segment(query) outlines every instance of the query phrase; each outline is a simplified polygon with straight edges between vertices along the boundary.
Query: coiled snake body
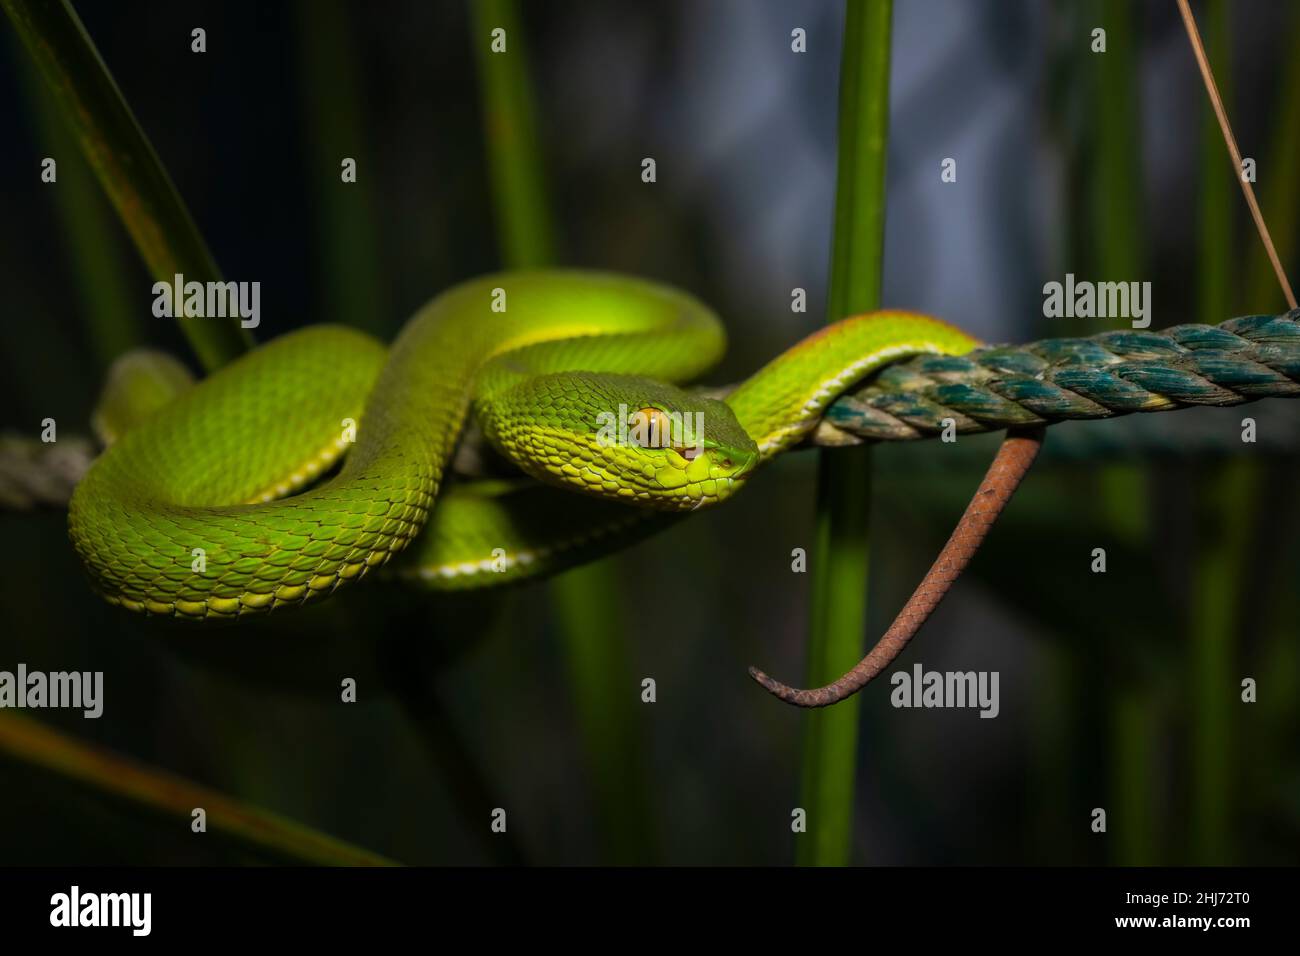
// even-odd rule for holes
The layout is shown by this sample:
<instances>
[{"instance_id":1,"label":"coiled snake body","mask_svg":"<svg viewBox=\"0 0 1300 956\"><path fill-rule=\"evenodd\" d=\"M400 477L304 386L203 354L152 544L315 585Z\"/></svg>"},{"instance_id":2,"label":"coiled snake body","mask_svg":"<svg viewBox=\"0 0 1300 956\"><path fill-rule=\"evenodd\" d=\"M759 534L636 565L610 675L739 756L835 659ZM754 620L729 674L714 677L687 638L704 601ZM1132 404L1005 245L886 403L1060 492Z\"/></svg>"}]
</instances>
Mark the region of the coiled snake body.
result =
<instances>
[{"instance_id":1,"label":"coiled snake body","mask_svg":"<svg viewBox=\"0 0 1300 956\"><path fill-rule=\"evenodd\" d=\"M390 348L347 327L317 326L285 335L232 363L136 423L97 460L75 491L69 510L69 534L97 589L111 602L136 611L195 619L223 619L305 603L362 578L404 550L402 573L442 588L495 584L573 564L592 541L636 525L646 510L679 513L724 501L762 463L797 443L816 425L826 405L884 363L921 352L962 353L978 343L936 319L908 313L875 313L831 325L784 353L719 401L677 388L714 364L726 346L721 324L705 305L666 286L606 274L548 271L501 274L466 282L436 298L413 317ZM472 413L494 447L539 484L440 489L459 436ZM703 434L685 444L668 423L700 421ZM601 423L630 418L631 431L611 442ZM341 469L328 480L316 482L345 453Z\"/></svg>"}]
</instances>

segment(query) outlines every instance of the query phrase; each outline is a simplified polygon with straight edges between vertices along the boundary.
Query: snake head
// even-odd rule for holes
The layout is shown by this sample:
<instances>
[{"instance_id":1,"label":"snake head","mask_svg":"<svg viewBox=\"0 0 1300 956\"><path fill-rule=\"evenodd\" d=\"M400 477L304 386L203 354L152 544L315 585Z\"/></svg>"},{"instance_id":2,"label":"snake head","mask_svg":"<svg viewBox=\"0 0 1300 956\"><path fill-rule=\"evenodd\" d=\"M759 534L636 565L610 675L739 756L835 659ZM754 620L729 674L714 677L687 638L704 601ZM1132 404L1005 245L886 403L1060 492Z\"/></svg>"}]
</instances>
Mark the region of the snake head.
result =
<instances>
[{"instance_id":1,"label":"snake head","mask_svg":"<svg viewBox=\"0 0 1300 956\"><path fill-rule=\"evenodd\" d=\"M532 377L480 409L479 418L489 440L521 469L539 480L581 493L664 511L690 511L723 501L740 486L760 460L757 447L725 402L696 395L671 385L631 376L590 373L562 373Z\"/></svg>"}]
</instances>

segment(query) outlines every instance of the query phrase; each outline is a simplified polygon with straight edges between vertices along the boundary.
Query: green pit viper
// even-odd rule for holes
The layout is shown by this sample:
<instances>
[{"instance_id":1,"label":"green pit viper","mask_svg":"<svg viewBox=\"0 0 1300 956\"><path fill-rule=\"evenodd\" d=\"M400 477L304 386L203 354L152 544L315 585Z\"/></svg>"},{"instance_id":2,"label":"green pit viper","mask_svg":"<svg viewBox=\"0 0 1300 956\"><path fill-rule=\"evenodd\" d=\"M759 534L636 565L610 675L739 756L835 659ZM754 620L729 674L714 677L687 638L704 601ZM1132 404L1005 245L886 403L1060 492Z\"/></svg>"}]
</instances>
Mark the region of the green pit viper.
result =
<instances>
[{"instance_id":1,"label":"green pit viper","mask_svg":"<svg viewBox=\"0 0 1300 956\"><path fill-rule=\"evenodd\" d=\"M564 569L690 511L726 500L762 464L806 438L826 406L876 368L919 352L964 353L979 343L951 325L911 312L877 312L831 324L785 352L718 401L680 388L714 364L726 348L723 327L711 310L693 297L663 285L612 274L548 270L491 275L463 283L432 300L409 321L390 348L354 329L323 324L287 334L239 358L194 386L154 380L154 397L135 402L110 388L98 414L116 438L77 486L69 510L69 535L97 590L110 602L137 612L214 621L304 604L364 578L395 558L388 572L440 589L489 586ZM443 483L458 441L471 416L492 446L534 481ZM671 428L635 428L635 424L701 421L703 440L685 445ZM610 441L610 416L628 416L628 428Z\"/></svg>"}]
</instances>

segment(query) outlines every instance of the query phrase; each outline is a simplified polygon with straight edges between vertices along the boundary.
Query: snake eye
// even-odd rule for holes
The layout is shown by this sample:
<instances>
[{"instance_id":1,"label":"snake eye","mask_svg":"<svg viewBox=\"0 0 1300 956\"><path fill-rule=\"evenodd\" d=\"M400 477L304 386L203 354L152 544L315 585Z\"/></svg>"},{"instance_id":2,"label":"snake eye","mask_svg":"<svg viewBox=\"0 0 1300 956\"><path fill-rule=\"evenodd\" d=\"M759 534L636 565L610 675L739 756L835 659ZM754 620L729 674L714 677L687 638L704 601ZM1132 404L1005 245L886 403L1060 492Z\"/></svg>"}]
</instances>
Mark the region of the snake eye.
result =
<instances>
[{"instance_id":1,"label":"snake eye","mask_svg":"<svg viewBox=\"0 0 1300 956\"><path fill-rule=\"evenodd\" d=\"M628 422L630 429L629 438L635 443L643 447L658 448L668 448L671 443L671 421L668 415L661 410L653 407L647 407L639 410L630 417Z\"/></svg>"}]
</instances>

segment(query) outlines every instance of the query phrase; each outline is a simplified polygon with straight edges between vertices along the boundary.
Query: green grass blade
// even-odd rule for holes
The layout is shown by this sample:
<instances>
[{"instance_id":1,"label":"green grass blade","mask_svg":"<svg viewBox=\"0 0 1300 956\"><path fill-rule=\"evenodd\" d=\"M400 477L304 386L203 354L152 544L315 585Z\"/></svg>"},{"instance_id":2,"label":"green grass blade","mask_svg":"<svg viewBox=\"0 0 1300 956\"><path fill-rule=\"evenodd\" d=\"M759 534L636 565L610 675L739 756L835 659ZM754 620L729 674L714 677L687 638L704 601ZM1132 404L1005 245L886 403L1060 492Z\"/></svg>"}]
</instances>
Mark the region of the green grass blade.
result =
<instances>
[{"instance_id":1,"label":"green grass blade","mask_svg":"<svg viewBox=\"0 0 1300 956\"><path fill-rule=\"evenodd\" d=\"M639 698L622 634L622 585L615 560L604 560L566 573L548 584L569 679L570 691L594 792L604 858L616 863L648 863L653 841L651 811L645 795L650 792L641 757ZM497 229L504 264L512 269L553 265L556 247L529 80L526 39L515 0L471 0L472 42L479 64L485 139ZM505 31L505 52L492 52L492 34L497 28Z\"/></svg>"},{"instance_id":2,"label":"green grass blade","mask_svg":"<svg viewBox=\"0 0 1300 956\"><path fill-rule=\"evenodd\" d=\"M1297 722L1297 680L1300 670L1295 633L1300 632L1293 586L1300 562L1293 550L1280 547L1276 564L1263 574L1251 577L1252 597L1265 602L1257 619L1262 628L1254 654L1243 648L1242 677L1267 674L1274 690L1246 713L1256 715L1252 721L1243 716L1239 733L1250 735L1250 744L1236 751L1243 772L1238 784L1243 810L1269 806L1286 787L1271 769L1291 759L1291 733ZM1280 260L1294 285L1300 266L1297 256L1297 228L1300 206L1300 57L1285 57L1280 67L1279 99L1272 128L1272 141L1261 165L1257 193ZM1295 460L1255 462L1259 474L1251 494L1252 537L1247 547L1258 554L1266 539L1279 533L1276 513L1264 512L1273 490L1289 487L1294 481ZM1245 311L1267 313L1288 307L1262 243L1250 242ZM1292 9L1288 50L1300 42L1300 8Z\"/></svg>"},{"instance_id":3,"label":"green grass blade","mask_svg":"<svg viewBox=\"0 0 1300 956\"><path fill-rule=\"evenodd\" d=\"M1195 558L1189 626L1191 736L1190 741L1191 863L1210 865L1229 863L1229 785L1231 772L1231 706L1236 682L1234 624L1242 608L1240 590L1250 517L1251 490L1258 476L1254 462L1243 457L1208 471L1196 485L1202 533ZM1233 213L1238 191L1223 137L1207 97L1202 96L1199 158L1198 221L1199 268L1198 300L1201 322L1217 322L1230 313L1235 300L1232 267L1240 255ZM1231 104L1230 34L1227 2L1211 0L1204 6L1201 30L1224 104Z\"/></svg>"},{"instance_id":4,"label":"green grass blade","mask_svg":"<svg viewBox=\"0 0 1300 956\"><path fill-rule=\"evenodd\" d=\"M217 265L173 184L127 104L79 18L67 0L0 0L19 36L52 91L76 139L126 227L154 279L170 281L175 274L183 274L187 281L215 281L221 278ZM215 321L205 318L187 317L177 319L205 370L213 370L250 348L253 339L237 320Z\"/></svg>"},{"instance_id":5,"label":"green grass blade","mask_svg":"<svg viewBox=\"0 0 1300 956\"><path fill-rule=\"evenodd\" d=\"M362 92L359 59L350 38L354 26L349 19L352 8L347 5L299 0L297 6L302 98L310 146L310 180L315 186L315 208L320 218L315 233L320 244L321 274L326 284L322 299L329 321L343 322L381 336L390 331L388 294L381 261L382 242L375 215L374 184L379 176L370 158L360 98ZM340 165L346 156L357 161L358 174L355 182L342 182Z\"/></svg>"},{"instance_id":6,"label":"green grass blade","mask_svg":"<svg viewBox=\"0 0 1300 956\"><path fill-rule=\"evenodd\" d=\"M42 146L58 163L58 179L52 191L60 223L68 245L68 256L81 313L86 319L91 347L102 370L122 353L143 343L142 330L130 302L118 249L120 233L115 230L110 213L61 116L56 101L31 63L22 63L19 71Z\"/></svg>"},{"instance_id":7,"label":"green grass blade","mask_svg":"<svg viewBox=\"0 0 1300 956\"><path fill-rule=\"evenodd\" d=\"M1097 144L1092 196L1093 214L1092 243L1089 257L1101 280L1134 281L1145 275L1141 182L1134 174L1136 144L1140 143L1139 41L1135 27L1137 11L1124 0L1105 0L1102 6L1102 22L1107 32L1108 52L1089 56L1095 79L1090 105ZM1111 809L1114 839L1109 848L1113 861L1127 865L1150 864L1157 850L1154 777L1161 719L1149 673L1134 666L1119 637L1105 648L1106 671L1124 676L1110 684L1106 702L1109 765L1106 801ZM1141 465L1107 465L1099 471L1101 517L1106 536L1134 547L1145 547L1150 538L1148 508L1150 475Z\"/></svg>"},{"instance_id":8,"label":"green grass blade","mask_svg":"<svg viewBox=\"0 0 1300 956\"><path fill-rule=\"evenodd\" d=\"M652 791L645 768L641 718L640 686L629 659L618 597L622 592L616 563L605 561L566 574L550 585L552 602L562 640L572 702L582 738L600 834L601 856L612 864L645 864L653 862L655 826L649 795Z\"/></svg>"},{"instance_id":9,"label":"green grass blade","mask_svg":"<svg viewBox=\"0 0 1300 956\"><path fill-rule=\"evenodd\" d=\"M1272 125L1273 140L1259 169L1257 189L1261 210L1268 225L1281 263L1294 283L1297 266L1297 234L1300 221L1300 156L1300 57L1286 56L1281 63L1280 96ZM1247 302L1245 312L1276 313L1288 307L1262 243L1251 240L1249 246L1246 290ZM1283 49L1295 49L1300 40L1300 5L1293 9L1290 35Z\"/></svg>"},{"instance_id":10,"label":"green grass blade","mask_svg":"<svg viewBox=\"0 0 1300 956\"><path fill-rule=\"evenodd\" d=\"M831 322L879 307L883 270L886 152L889 115L889 88L892 0L862 0L847 5L840 74L837 185L828 318ZM824 456L819 464L814 546L811 552L812 600L806 685L819 686L839 676L861 657L866 629L869 539L870 459L866 449L851 449ZM805 714L801 804L807 814L808 832L799 838L797 860L802 865L845 865L851 857L859 701L857 696L828 709Z\"/></svg>"},{"instance_id":11,"label":"green grass blade","mask_svg":"<svg viewBox=\"0 0 1300 956\"><path fill-rule=\"evenodd\" d=\"M394 865L393 861L166 772L99 747L87 744L17 713L0 715L0 753L94 788L98 791L180 820L187 836L194 808L204 808L209 830L224 834L281 859L316 865L357 866Z\"/></svg>"},{"instance_id":12,"label":"green grass blade","mask_svg":"<svg viewBox=\"0 0 1300 956\"><path fill-rule=\"evenodd\" d=\"M486 145L502 259L511 268L539 267L553 264L555 243L536 128L535 111L530 89L524 33L515 0L471 0L472 45L478 58ZM491 44L493 30L505 30L506 52L493 52Z\"/></svg>"}]
</instances>

